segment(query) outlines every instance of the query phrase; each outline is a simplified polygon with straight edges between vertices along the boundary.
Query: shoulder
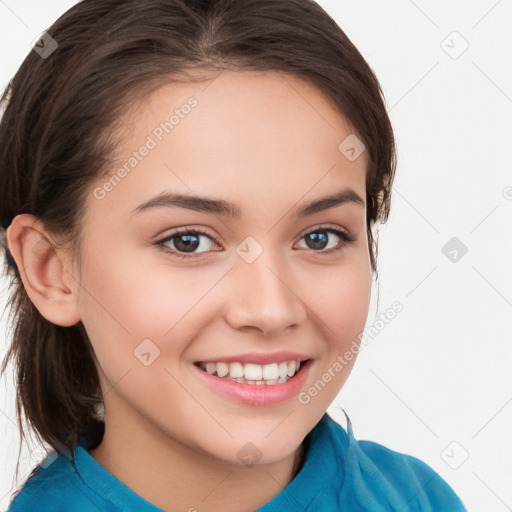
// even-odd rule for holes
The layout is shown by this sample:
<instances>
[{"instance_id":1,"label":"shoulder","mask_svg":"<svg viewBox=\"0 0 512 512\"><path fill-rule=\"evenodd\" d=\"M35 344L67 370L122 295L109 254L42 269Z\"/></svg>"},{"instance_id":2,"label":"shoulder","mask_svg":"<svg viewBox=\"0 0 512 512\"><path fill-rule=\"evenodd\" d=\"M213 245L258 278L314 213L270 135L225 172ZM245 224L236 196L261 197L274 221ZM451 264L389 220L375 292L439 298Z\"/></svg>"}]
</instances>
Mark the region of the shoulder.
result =
<instances>
[{"instance_id":1,"label":"shoulder","mask_svg":"<svg viewBox=\"0 0 512 512\"><path fill-rule=\"evenodd\" d=\"M7 512L51 512L70 512L70 505L74 509L86 512L96 512L101 510L100 505L94 502L94 497L90 496L68 459L62 455L57 455L53 451L32 471L24 483L16 490L12 496Z\"/></svg>"},{"instance_id":2,"label":"shoulder","mask_svg":"<svg viewBox=\"0 0 512 512\"><path fill-rule=\"evenodd\" d=\"M465 507L450 486L429 466L418 458L392 450L380 444L370 441L358 441L354 437L350 420L347 415L347 432L328 415L325 422L333 437L340 445L344 459L345 475L343 489L348 501L358 502L362 510L400 510L404 512L420 511L425 512L465 512Z\"/></svg>"},{"instance_id":3,"label":"shoulder","mask_svg":"<svg viewBox=\"0 0 512 512\"><path fill-rule=\"evenodd\" d=\"M367 473L375 476L376 488L384 490L390 496L394 496L398 504L402 503L406 510L414 510L444 512L462 512L466 510L459 498L453 490L441 476L423 461L413 456L395 451L371 441L357 441L361 454L358 461L365 460Z\"/></svg>"}]
</instances>

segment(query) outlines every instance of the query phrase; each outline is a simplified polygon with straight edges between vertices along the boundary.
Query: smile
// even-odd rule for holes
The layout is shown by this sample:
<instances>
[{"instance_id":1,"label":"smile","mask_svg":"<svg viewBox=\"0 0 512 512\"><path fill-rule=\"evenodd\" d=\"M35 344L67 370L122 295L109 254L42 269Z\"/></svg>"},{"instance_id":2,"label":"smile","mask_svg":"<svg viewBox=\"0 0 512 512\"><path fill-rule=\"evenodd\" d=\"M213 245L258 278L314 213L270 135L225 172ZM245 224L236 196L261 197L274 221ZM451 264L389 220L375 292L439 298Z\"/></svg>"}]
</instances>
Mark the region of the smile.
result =
<instances>
[{"instance_id":1,"label":"smile","mask_svg":"<svg viewBox=\"0 0 512 512\"><path fill-rule=\"evenodd\" d=\"M280 403L291 399L296 396L304 385L313 361L312 359L298 360L290 360L265 364L247 363L243 364L237 361L225 362L197 362L192 365L201 381L213 392L231 400L249 405L268 406Z\"/></svg>"},{"instance_id":2,"label":"smile","mask_svg":"<svg viewBox=\"0 0 512 512\"><path fill-rule=\"evenodd\" d=\"M274 385L284 383L298 373L302 362L295 360L291 360L263 365L252 363L230 362L232 363L220 362L199 362L195 364L211 375L228 380L237 382L241 384L258 385Z\"/></svg>"}]
</instances>

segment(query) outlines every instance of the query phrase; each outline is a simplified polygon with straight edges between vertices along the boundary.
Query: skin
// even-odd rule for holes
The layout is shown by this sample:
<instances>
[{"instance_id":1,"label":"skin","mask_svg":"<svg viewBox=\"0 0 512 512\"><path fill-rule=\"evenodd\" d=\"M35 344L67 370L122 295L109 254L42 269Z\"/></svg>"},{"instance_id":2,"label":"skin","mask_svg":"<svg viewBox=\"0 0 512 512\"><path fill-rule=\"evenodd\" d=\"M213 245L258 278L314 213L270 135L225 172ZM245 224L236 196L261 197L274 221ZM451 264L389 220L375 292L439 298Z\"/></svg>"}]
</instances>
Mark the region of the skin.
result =
<instances>
[{"instance_id":1,"label":"skin","mask_svg":"<svg viewBox=\"0 0 512 512\"><path fill-rule=\"evenodd\" d=\"M365 207L349 202L298 220L292 215L299 206L348 186L365 199L366 153L350 162L337 147L354 130L321 92L298 78L275 72L225 71L208 82L167 85L126 111L123 121L127 128L113 174L163 121L192 95L199 104L125 177L102 200L89 193L85 223L83 263L79 280L74 259L64 248L45 243L50 237L36 217L20 214L8 229L8 245L22 273L23 283L33 303L48 320L64 327L82 321L95 350L105 403L106 429L102 443L90 453L98 462L139 495L166 511L197 509L203 512L254 510L271 500L292 480L302 440L319 421L344 384L355 362L355 358L305 406L295 398L269 406L242 404L208 387L192 370L195 361L222 355L289 350L305 353L314 360L303 391L312 386L364 329L370 301L371 275ZM131 215L136 207L164 190L222 199L237 203L242 211L242 220L184 209L162 207ZM168 252L152 245L175 228L201 227L221 242L202 236L197 258L181 260L170 253L180 245L167 241ZM346 230L357 239L334 254L325 251L344 242L332 233L323 247L308 246L305 235L322 231L318 226ZM134 356L134 350L148 337L160 350L160 355L147 367ZM264 250L250 265L235 250L250 235ZM250 468L241 462L236 453L249 441L261 451L261 459Z\"/></svg>"}]
</instances>

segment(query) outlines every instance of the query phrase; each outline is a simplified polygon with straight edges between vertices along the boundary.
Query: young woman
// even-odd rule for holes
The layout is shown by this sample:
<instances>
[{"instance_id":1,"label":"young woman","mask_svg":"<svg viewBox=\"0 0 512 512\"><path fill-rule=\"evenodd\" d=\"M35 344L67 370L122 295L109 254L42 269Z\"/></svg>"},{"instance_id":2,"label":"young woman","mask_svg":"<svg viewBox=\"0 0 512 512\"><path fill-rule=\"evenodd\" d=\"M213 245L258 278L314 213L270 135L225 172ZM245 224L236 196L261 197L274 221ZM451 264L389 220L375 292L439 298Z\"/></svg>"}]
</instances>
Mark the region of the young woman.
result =
<instances>
[{"instance_id":1,"label":"young woman","mask_svg":"<svg viewBox=\"0 0 512 512\"><path fill-rule=\"evenodd\" d=\"M425 463L372 442L356 440L347 416L347 432L326 413L351 372L367 317L376 258L375 223L387 221L395 164L394 138L378 82L368 64L333 20L312 0L82 0L55 22L22 64L7 93L0 128L0 217L12 284L13 340L4 363L15 361L18 415L24 413L41 440L54 449L13 496L9 511L278 511L465 511L452 489Z\"/></svg>"}]
</instances>

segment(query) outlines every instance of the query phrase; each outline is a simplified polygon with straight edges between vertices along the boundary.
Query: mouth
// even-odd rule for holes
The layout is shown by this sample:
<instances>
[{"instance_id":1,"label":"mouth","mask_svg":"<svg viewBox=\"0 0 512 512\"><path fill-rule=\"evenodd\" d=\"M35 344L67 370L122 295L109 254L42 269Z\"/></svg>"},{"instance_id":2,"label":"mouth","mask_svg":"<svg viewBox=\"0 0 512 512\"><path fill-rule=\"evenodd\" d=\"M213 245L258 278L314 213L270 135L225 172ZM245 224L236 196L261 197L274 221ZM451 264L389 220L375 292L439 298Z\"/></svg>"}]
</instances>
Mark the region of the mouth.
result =
<instances>
[{"instance_id":1,"label":"mouth","mask_svg":"<svg viewBox=\"0 0 512 512\"><path fill-rule=\"evenodd\" d=\"M262 385L271 386L284 383L293 378L298 374L300 370L310 359L300 360L295 360L291 359L286 361L276 362L268 364L244 363L236 361L232 362L205 362L199 361L194 364L203 371L218 378L247 385Z\"/></svg>"},{"instance_id":2,"label":"mouth","mask_svg":"<svg viewBox=\"0 0 512 512\"><path fill-rule=\"evenodd\" d=\"M193 364L197 375L207 388L220 396L246 405L257 406L271 406L290 400L298 394L305 383L314 360L310 359L297 360L292 359L263 365L249 362L243 364L237 361L226 362L198 361Z\"/></svg>"}]
</instances>

